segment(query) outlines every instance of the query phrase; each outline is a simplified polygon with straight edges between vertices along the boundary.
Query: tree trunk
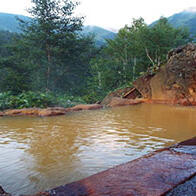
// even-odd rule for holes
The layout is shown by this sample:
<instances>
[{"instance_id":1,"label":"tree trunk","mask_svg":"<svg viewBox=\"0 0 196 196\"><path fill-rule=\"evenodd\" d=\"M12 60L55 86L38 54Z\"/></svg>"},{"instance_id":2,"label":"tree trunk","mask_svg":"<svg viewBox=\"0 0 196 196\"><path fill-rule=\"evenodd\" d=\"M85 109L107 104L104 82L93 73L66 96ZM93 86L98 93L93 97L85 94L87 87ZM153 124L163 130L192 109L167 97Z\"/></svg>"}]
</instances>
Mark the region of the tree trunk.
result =
<instances>
[{"instance_id":1,"label":"tree trunk","mask_svg":"<svg viewBox=\"0 0 196 196\"><path fill-rule=\"evenodd\" d=\"M155 62L153 60L150 56L147 48L145 48L146 54L148 58L151 62L153 65L154 66L155 66Z\"/></svg>"},{"instance_id":2,"label":"tree trunk","mask_svg":"<svg viewBox=\"0 0 196 196\"><path fill-rule=\"evenodd\" d=\"M99 84L98 85L101 90L102 85L101 76L101 72L98 71L98 80Z\"/></svg>"},{"instance_id":3,"label":"tree trunk","mask_svg":"<svg viewBox=\"0 0 196 196\"><path fill-rule=\"evenodd\" d=\"M50 49L48 44L46 45L47 53L47 58L48 64L47 65L47 69L46 78L47 76L46 81L46 92L49 91L49 85L50 79L51 65L51 54Z\"/></svg>"},{"instance_id":4,"label":"tree trunk","mask_svg":"<svg viewBox=\"0 0 196 196\"><path fill-rule=\"evenodd\" d=\"M133 74L132 81L136 80L135 79L135 71L137 62L137 58L135 56L134 58L133 70Z\"/></svg>"}]
</instances>

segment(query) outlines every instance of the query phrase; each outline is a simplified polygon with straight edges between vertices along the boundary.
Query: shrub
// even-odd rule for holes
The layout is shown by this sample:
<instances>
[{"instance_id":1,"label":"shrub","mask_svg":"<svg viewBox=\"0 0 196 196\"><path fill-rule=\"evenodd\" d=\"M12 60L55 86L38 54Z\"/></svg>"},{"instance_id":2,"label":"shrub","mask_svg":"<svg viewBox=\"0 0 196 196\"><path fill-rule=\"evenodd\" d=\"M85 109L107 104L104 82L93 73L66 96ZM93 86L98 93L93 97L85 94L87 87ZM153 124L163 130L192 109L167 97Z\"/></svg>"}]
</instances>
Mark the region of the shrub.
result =
<instances>
[{"instance_id":1,"label":"shrub","mask_svg":"<svg viewBox=\"0 0 196 196\"><path fill-rule=\"evenodd\" d=\"M51 93L47 93L37 92L27 91L29 92L24 92L20 94L16 95L14 95L10 92L6 92L0 93L0 110L11 109L15 109L15 108L19 109L24 108L36 107L43 108L55 106L67 107L71 107L78 104L83 104L85 103L83 99L79 97L70 96L64 95L56 95Z\"/></svg>"},{"instance_id":2,"label":"shrub","mask_svg":"<svg viewBox=\"0 0 196 196\"><path fill-rule=\"evenodd\" d=\"M85 104L86 102L80 97L71 96L65 95L58 95L56 99L56 103L58 106L65 107L70 107L80 104Z\"/></svg>"},{"instance_id":3,"label":"shrub","mask_svg":"<svg viewBox=\"0 0 196 196\"><path fill-rule=\"evenodd\" d=\"M22 108L37 107L43 108L45 107L52 106L55 104L55 100L53 96L52 95L48 93L44 93L34 92L28 91L30 92L24 92L18 95L13 95L9 92L0 93L0 108L1 110L13 108L18 108L18 109Z\"/></svg>"}]
</instances>

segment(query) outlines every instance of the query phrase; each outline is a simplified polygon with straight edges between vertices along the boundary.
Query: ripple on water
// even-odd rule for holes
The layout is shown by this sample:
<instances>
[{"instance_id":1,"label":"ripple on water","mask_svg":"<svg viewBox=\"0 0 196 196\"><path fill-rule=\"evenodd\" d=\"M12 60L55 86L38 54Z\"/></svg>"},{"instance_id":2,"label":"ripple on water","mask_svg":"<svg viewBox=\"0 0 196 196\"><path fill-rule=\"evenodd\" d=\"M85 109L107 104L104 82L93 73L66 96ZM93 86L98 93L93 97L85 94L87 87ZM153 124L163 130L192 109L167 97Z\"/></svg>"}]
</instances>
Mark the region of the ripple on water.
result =
<instances>
[{"instance_id":1,"label":"ripple on water","mask_svg":"<svg viewBox=\"0 0 196 196\"><path fill-rule=\"evenodd\" d=\"M143 104L141 105L123 107L93 111L85 111L69 114L64 116L40 118L32 117L0 118L0 171L1 175L0 182L6 190L12 193L23 194L29 194L45 190L56 186L75 181L119 164L132 160L152 151L195 136L196 124L195 117L196 113L196 109L191 107L190 108L159 105L149 105Z\"/></svg>"}]
</instances>

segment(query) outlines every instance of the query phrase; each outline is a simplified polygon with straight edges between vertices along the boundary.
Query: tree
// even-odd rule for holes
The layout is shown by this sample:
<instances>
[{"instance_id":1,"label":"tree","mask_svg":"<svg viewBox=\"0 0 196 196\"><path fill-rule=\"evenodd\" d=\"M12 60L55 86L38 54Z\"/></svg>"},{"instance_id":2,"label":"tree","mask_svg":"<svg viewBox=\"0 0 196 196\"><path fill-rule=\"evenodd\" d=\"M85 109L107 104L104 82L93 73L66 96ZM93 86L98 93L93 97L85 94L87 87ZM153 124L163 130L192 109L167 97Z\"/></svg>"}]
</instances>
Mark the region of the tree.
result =
<instances>
[{"instance_id":1,"label":"tree","mask_svg":"<svg viewBox=\"0 0 196 196\"><path fill-rule=\"evenodd\" d=\"M91 57L96 55L96 51L92 37L88 36L84 36L79 32L82 28L83 17L74 17L73 12L78 3L74 3L70 0L32 0L33 6L29 11L33 17L25 21L19 19L22 32L13 42L9 42L10 46L8 47L4 47L4 43L10 36L3 38L2 45L0 40L0 55L3 55L0 59L0 74L2 74L0 84L0 91L11 91L15 94L30 90L33 91L50 91L61 94L73 94L82 95L86 87L85 87L89 73L89 66ZM11 82L11 78L14 78L13 82Z\"/></svg>"},{"instance_id":2,"label":"tree","mask_svg":"<svg viewBox=\"0 0 196 196\"><path fill-rule=\"evenodd\" d=\"M188 29L182 27L180 28L175 28L170 24L168 22L167 18L161 17L153 26L148 28L148 31L143 34L141 38L146 54L151 63L154 67L159 67L166 61L166 57L169 50L173 48L177 47L186 43L192 41Z\"/></svg>"},{"instance_id":3,"label":"tree","mask_svg":"<svg viewBox=\"0 0 196 196\"><path fill-rule=\"evenodd\" d=\"M161 18L157 23L152 26L147 26L142 18L137 19L133 19L131 26L126 25L125 27L120 30L114 40L108 40L106 48L102 52L100 56L91 61L92 65L91 66L93 76L97 86L102 88L103 90L108 91L108 89L113 90L118 87L123 86L132 82L143 72L148 71L152 75L161 65L165 63L167 54L169 50L178 46L186 43L191 41L189 32L183 28L175 28L171 26L168 22L166 18Z\"/></svg>"},{"instance_id":4,"label":"tree","mask_svg":"<svg viewBox=\"0 0 196 196\"><path fill-rule=\"evenodd\" d=\"M33 47L31 53L28 57L33 59L34 63L36 56L39 56L39 61L36 61L37 67L39 71L41 70L42 75L38 73L37 76L37 80L45 80L45 86L46 90L49 90L51 85L51 75L55 68L57 63L61 64L65 63L59 61L63 58L58 54L62 54L62 50L64 50L65 55L73 45L73 40L78 39L77 31L80 31L82 27L83 17L74 17L73 12L78 3L74 3L69 0L32 0L33 6L29 11L33 20L25 21L20 20L23 33L23 44L25 43Z\"/></svg>"},{"instance_id":5,"label":"tree","mask_svg":"<svg viewBox=\"0 0 196 196\"><path fill-rule=\"evenodd\" d=\"M12 42L13 44L13 39L18 35L15 33L11 33L8 31L0 31L0 57L5 57L10 55L9 52L8 48L7 50L7 45L11 44Z\"/></svg>"},{"instance_id":6,"label":"tree","mask_svg":"<svg viewBox=\"0 0 196 196\"><path fill-rule=\"evenodd\" d=\"M148 27L147 26L142 18L137 20L133 20L133 24L130 28L127 24L124 28L120 29L117 35L114 39L107 40L107 46L102 50L101 55L96 57L95 59L91 61L91 69L93 76L95 82L97 82L97 86L107 92L115 89L121 86L130 84L139 74L144 68L145 53L142 47L142 43L140 40L140 36L145 32Z\"/></svg>"},{"instance_id":7,"label":"tree","mask_svg":"<svg viewBox=\"0 0 196 196\"><path fill-rule=\"evenodd\" d=\"M28 86L27 84L29 81L29 69L26 69L21 62L22 60L21 58L19 62L19 59L14 55L13 57L13 50L11 49L14 45L15 39L20 37L19 35L15 33L11 33L7 31L0 31L0 74L1 78L0 83L0 92L7 91L11 91L15 94L16 94L23 91L21 90L28 90Z\"/></svg>"},{"instance_id":8,"label":"tree","mask_svg":"<svg viewBox=\"0 0 196 196\"><path fill-rule=\"evenodd\" d=\"M141 66L144 64L143 59L145 59L146 60L144 56L143 45L142 37L146 34L146 31L148 31L148 27L145 23L142 17L138 19L133 19L132 25L130 27L127 25L118 32L118 34L114 40L108 40L108 44L107 51L111 56L115 58L119 65L122 69L120 72L124 75L124 83L126 83L131 80L133 81L139 74Z\"/></svg>"}]
</instances>

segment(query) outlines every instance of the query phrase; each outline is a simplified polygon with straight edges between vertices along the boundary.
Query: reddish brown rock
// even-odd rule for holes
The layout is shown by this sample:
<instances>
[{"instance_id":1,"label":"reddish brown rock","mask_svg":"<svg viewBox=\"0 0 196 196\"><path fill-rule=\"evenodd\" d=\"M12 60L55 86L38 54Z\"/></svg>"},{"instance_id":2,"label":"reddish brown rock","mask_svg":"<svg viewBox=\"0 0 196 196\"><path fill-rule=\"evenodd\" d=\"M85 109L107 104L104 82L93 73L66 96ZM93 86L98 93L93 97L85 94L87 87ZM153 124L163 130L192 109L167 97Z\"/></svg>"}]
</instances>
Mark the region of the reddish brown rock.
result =
<instances>
[{"instance_id":1,"label":"reddish brown rock","mask_svg":"<svg viewBox=\"0 0 196 196\"><path fill-rule=\"evenodd\" d=\"M147 103L154 103L173 104L177 104L185 106L196 106L196 45L191 43L180 47L169 52L168 56L168 60L166 64L160 67L160 68L156 73L148 75L144 75L133 82L134 88L129 88L127 91L122 89L117 93L114 92L109 94L103 101L102 104L109 105L113 97L117 97L135 99L141 97L145 99Z\"/></svg>"},{"instance_id":2,"label":"reddish brown rock","mask_svg":"<svg viewBox=\"0 0 196 196\"><path fill-rule=\"evenodd\" d=\"M30 196L50 196L51 194L47 192L42 192L38 193L34 195L27 195ZM24 196L24 195L23 194L23 196ZM59 194L59 196L60 196L60 195ZM62 196L63 196L63 195L62 194Z\"/></svg>"},{"instance_id":3,"label":"reddish brown rock","mask_svg":"<svg viewBox=\"0 0 196 196\"><path fill-rule=\"evenodd\" d=\"M109 107L121 106L126 105L133 105L137 103L139 103L139 101L132 101L135 99L141 98L141 94L140 93L136 88L132 87L128 87L126 88L117 90L107 95L101 103L103 105ZM130 99L130 101L127 100Z\"/></svg>"},{"instance_id":4,"label":"reddish brown rock","mask_svg":"<svg viewBox=\"0 0 196 196\"><path fill-rule=\"evenodd\" d=\"M31 115L36 116L38 115L40 110L42 109L38 108L25 108L23 109L12 109L4 111L4 113L6 116L10 116L25 115Z\"/></svg>"},{"instance_id":5,"label":"reddish brown rock","mask_svg":"<svg viewBox=\"0 0 196 196\"><path fill-rule=\"evenodd\" d=\"M109 94L105 97L101 103L103 105L107 106L111 101L114 97L118 97L121 98L133 89L133 87L129 87L121 89L120 89L113 92Z\"/></svg>"},{"instance_id":6,"label":"reddish brown rock","mask_svg":"<svg viewBox=\"0 0 196 196\"><path fill-rule=\"evenodd\" d=\"M73 196L119 196L159 196L166 195L170 191L190 180L194 176L196 176L196 137L191 139L172 146L164 149L158 150L133 161L123 164L119 165L115 167L91 176L79 181L55 188L51 190L36 194L33 196L56 196L60 195ZM0 189L0 194L6 196L7 193L2 189ZM186 184L182 186L186 188Z\"/></svg>"},{"instance_id":7,"label":"reddish brown rock","mask_svg":"<svg viewBox=\"0 0 196 196\"><path fill-rule=\"evenodd\" d=\"M142 96L140 92L135 88L132 88L131 90L126 93L124 93L124 96L123 94L122 98L131 99L141 98Z\"/></svg>"},{"instance_id":8,"label":"reddish brown rock","mask_svg":"<svg viewBox=\"0 0 196 196\"><path fill-rule=\"evenodd\" d=\"M69 196L73 195L94 196L104 195L111 196L159 196L164 195L177 186L189 180L192 176L196 175L196 138L194 138L186 142L183 142L168 148L163 149L147 155L135 160L115 167L100 173L91 176L85 179L63 186L58 187L49 191L47 191L51 196L56 195L64 195Z\"/></svg>"},{"instance_id":9,"label":"reddish brown rock","mask_svg":"<svg viewBox=\"0 0 196 196\"><path fill-rule=\"evenodd\" d=\"M46 109L36 108L31 108L17 109L13 109L7 110L3 112L0 112L0 116L43 116L41 117L47 116L51 116L64 115L68 112L72 112L82 110L94 110L103 108L103 106L99 104L80 104L82 105L77 105L73 107L69 108L58 107L44 108Z\"/></svg>"},{"instance_id":10,"label":"reddish brown rock","mask_svg":"<svg viewBox=\"0 0 196 196\"><path fill-rule=\"evenodd\" d=\"M73 111L88 110L94 110L103 108L103 106L99 104L79 104L81 105L77 105L71 108L66 109L66 111Z\"/></svg>"},{"instance_id":11,"label":"reddish brown rock","mask_svg":"<svg viewBox=\"0 0 196 196\"><path fill-rule=\"evenodd\" d=\"M52 108L40 109L38 113L38 116L50 116L65 115L66 113L66 109L65 108L55 107L56 108Z\"/></svg>"},{"instance_id":12,"label":"reddish brown rock","mask_svg":"<svg viewBox=\"0 0 196 196\"><path fill-rule=\"evenodd\" d=\"M161 103L178 104L186 106L192 105L196 105L196 45L190 43L186 45L173 50L169 54L167 63L161 67L159 71L153 76L145 76L138 79L133 83L135 87L142 94L143 98L149 99L153 103Z\"/></svg>"},{"instance_id":13,"label":"reddish brown rock","mask_svg":"<svg viewBox=\"0 0 196 196\"><path fill-rule=\"evenodd\" d=\"M44 109L36 108L32 108L16 109L8 110L4 111L4 115L7 116L21 116L19 115L24 116L51 116L62 115L66 113L66 112L65 108L57 108L53 107L55 108L48 108Z\"/></svg>"},{"instance_id":14,"label":"reddish brown rock","mask_svg":"<svg viewBox=\"0 0 196 196\"><path fill-rule=\"evenodd\" d=\"M128 99L115 97L111 99L109 104L107 106L111 107L115 107L129 105L134 105L139 104L144 102L144 100L142 99Z\"/></svg>"},{"instance_id":15,"label":"reddish brown rock","mask_svg":"<svg viewBox=\"0 0 196 196\"><path fill-rule=\"evenodd\" d=\"M140 78L133 82L134 87L141 93L142 97L146 99L151 98L152 94L151 89L150 82L154 75L145 75L141 77Z\"/></svg>"}]
</instances>

